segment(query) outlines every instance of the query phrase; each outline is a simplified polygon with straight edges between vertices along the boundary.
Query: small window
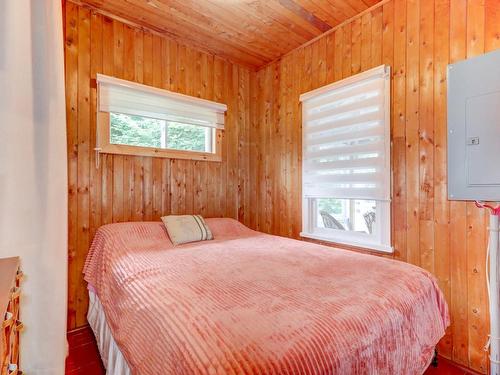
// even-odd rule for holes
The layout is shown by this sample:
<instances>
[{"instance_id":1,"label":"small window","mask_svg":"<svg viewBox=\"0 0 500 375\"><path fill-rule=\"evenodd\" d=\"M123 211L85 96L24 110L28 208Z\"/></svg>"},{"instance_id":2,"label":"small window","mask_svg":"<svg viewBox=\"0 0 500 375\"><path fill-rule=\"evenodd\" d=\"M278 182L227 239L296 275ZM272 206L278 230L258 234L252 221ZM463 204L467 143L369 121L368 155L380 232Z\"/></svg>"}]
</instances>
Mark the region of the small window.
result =
<instances>
[{"instance_id":1,"label":"small window","mask_svg":"<svg viewBox=\"0 0 500 375\"><path fill-rule=\"evenodd\" d=\"M114 113L110 113L110 143L117 145L124 145L144 147L159 149L166 149L190 151L209 153L213 153L213 142L215 129L195 125L172 122L144 117Z\"/></svg>"},{"instance_id":2,"label":"small window","mask_svg":"<svg viewBox=\"0 0 500 375\"><path fill-rule=\"evenodd\" d=\"M217 161L221 161L221 153L220 149L226 106L221 104L143 85L97 74L98 88L98 103L97 152L108 153Z\"/></svg>"},{"instance_id":3,"label":"small window","mask_svg":"<svg viewBox=\"0 0 500 375\"><path fill-rule=\"evenodd\" d=\"M303 227L302 236L337 243L383 251L392 252L391 242L390 197L390 84L389 67L382 66L302 95L303 109L303 165L302 172L303 194Z\"/></svg>"}]
</instances>

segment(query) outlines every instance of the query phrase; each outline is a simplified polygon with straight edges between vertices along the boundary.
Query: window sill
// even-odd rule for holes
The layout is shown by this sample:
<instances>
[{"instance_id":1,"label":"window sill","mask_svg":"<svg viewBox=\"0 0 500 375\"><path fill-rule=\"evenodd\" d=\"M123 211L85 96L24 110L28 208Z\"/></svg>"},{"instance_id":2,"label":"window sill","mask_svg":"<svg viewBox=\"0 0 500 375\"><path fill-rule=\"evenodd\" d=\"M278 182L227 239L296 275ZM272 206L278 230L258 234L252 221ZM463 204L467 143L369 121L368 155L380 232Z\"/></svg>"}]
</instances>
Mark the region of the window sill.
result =
<instances>
[{"instance_id":1,"label":"window sill","mask_svg":"<svg viewBox=\"0 0 500 375\"><path fill-rule=\"evenodd\" d=\"M140 156L157 157L177 159L182 159L202 161L208 161L221 162L222 160L221 155L214 153L168 149L161 149L145 147L125 145L108 144L100 148L100 153L125 155Z\"/></svg>"},{"instance_id":2,"label":"window sill","mask_svg":"<svg viewBox=\"0 0 500 375\"><path fill-rule=\"evenodd\" d=\"M300 235L302 237L321 241L326 242L354 247L367 249L368 250L386 253L388 254L392 254L394 250L392 246L362 242L351 241L347 241L344 239L323 236L311 233L301 232Z\"/></svg>"}]
</instances>

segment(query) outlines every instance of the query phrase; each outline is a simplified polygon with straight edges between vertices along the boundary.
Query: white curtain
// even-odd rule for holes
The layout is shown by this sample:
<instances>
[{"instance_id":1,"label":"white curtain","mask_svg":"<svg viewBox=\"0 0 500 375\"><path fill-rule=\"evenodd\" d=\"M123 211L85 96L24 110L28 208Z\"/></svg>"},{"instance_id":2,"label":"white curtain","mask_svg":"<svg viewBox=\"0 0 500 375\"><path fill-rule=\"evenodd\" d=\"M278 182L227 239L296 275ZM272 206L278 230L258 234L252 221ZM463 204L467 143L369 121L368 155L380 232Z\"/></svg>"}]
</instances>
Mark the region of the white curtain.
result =
<instances>
[{"instance_id":1,"label":"white curtain","mask_svg":"<svg viewBox=\"0 0 500 375\"><path fill-rule=\"evenodd\" d=\"M0 0L0 257L20 255L22 268L26 276L23 286L21 318L26 327L22 336L21 357L21 368L31 375L63 375L66 349L67 251L67 195L66 144L62 12L60 0Z\"/></svg>"}]
</instances>

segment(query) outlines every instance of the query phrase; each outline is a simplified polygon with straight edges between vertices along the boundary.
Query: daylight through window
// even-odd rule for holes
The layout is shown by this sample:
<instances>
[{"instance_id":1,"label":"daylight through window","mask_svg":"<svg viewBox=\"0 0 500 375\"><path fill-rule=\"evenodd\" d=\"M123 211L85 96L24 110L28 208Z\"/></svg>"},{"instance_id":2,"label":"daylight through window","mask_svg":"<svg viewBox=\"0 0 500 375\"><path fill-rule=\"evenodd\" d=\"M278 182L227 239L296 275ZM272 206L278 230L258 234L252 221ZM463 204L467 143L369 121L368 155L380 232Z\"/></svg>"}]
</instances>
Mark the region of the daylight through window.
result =
<instances>
[{"instance_id":1,"label":"daylight through window","mask_svg":"<svg viewBox=\"0 0 500 375\"><path fill-rule=\"evenodd\" d=\"M221 133L224 129L226 105L157 88L98 74L97 76L98 92L97 145L95 150L99 153L105 153L216 161L221 161Z\"/></svg>"},{"instance_id":2,"label":"daylight through window","mask_svg":"<svg viewBox=\"0 0 500 375\"><path fill-rule=\"evenodd\" d=\"M302 173L303 195L303 227L302 236L328 241L369 248L382 251L391 251L390 194L390 86L389 67L382 66L318 89L301 96L303 112L303 164Z\"/></svg>"},{"instance_id":3,"label":"daylight through window","mask_svg":"<svg viewBox=\"0 0 500 375\"><path fill-rule=\"evenodd\" d=\"M110 143L115 144L155 148L205 152L212 153L213 145L213 134L215 130L211 128L162 120L154 119L140 116L110 113Z\"/></svg>"}]
</instances>

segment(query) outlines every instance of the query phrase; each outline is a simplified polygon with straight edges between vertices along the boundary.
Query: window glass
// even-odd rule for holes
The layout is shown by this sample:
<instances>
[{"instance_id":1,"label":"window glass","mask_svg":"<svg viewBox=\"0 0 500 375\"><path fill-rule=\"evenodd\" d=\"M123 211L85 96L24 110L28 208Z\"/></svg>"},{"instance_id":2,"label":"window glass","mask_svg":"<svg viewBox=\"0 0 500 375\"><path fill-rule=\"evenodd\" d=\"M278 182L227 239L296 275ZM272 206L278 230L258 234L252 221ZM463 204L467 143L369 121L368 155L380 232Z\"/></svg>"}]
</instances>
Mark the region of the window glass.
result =
<instances>
[{"instance_id":1,"label":"window glass","mask_svg":"<svg viewBox=\"0 0 500 375\"><path fill-rule=\"evenodd\" d=\"M365 233L370 235L374 233L376 217L376 212L377 206L376 201L370 200L357 200L345 199L323 198L317 199L316 220L318 228L334 229L346 231L352 231L360 233Z\"/></svg>"},{"instance_id":2,"label":"window glass","mask_svg":"<svg viewBox=\"0 0 500 375\"><path fill-rule=\"evenodd\" d=\"M199 126L177 123L169 122L167 128L167 148L182 150L189 150L193 151L210 152L210 146L211 138L210 136L212 129Z\"/></svg>"},{"instance_id":3,"label":"window glass","mask_svg":"<svg viewBox=\"0 0 500 375\"><path fill-rule=\"evenodd\" d=\"M115 144L156 148L206 152L212 152L212 138L214 130L211 128L187 124L178 123L138 116L115 113L110 113L110 143Z\"/></svg>"},{"instance_id":4,"label":"window glass","mask_svg":"<svg viewBox=\"0 0 500 375\"><path fill-rule=\"evenodd\" d=\"M138 146L160 148L161 144L162 131L164 126L164 121L160 120L137 116L131 116L129 115L110 113L110 142L113 144L129 145Z\"/></svg>"}]
</instances>

